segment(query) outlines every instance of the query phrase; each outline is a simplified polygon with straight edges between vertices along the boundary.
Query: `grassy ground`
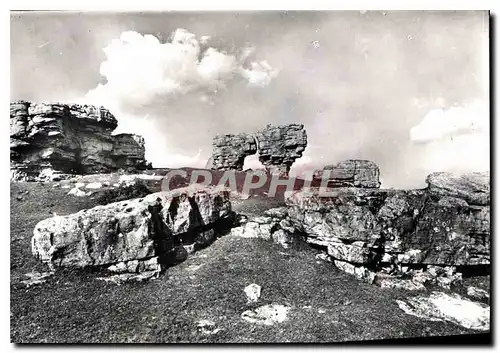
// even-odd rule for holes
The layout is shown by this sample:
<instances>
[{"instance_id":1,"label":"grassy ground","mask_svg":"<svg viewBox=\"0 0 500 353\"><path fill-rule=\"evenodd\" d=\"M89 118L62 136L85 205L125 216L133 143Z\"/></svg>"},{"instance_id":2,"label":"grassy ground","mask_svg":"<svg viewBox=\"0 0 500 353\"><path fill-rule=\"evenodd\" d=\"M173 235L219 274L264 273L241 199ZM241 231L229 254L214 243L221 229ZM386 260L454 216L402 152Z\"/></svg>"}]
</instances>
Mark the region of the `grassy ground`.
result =
<instances>
[{"instance_id":1,"label":"grassy ground","mask_svg":"<svg viewBox=\"0 0 500 353\"><path fill-rule=\"evenodd\" d=\"M451 323L425 321L406 314L397 306L395 299L405 298L416 293L381 288L360 282L351 276L339 271L330 263L316 261L314 249L306 248L284 250L278 245L256 239L245 239L228 236L219 239L209 247L192 255L184 262L167 270L166 274L158 279L143 283L115 284L96 280L97 274L86 271L61 270L44 283L27 288L22 282L27 272L45 270L32 256L30 241L35 224L55 212L62 215L95 205L96 197L66 197L67 189L54 188L49 184L27 183L13 183L11 187L11 340L16 343L54 343L201 342L330 342L476 333ZM269 303L291 306L287 321L273 326L261 326L241 320L241 312ZM251 199L234 205L239 212L257 214L264 208L278 206ZM262 294L258 304L247 304L243 288L252 282L262 286ZM213 320L220 331L212 336L200 332L196 324L201 319Z\"/></svg>"}]
</instances>

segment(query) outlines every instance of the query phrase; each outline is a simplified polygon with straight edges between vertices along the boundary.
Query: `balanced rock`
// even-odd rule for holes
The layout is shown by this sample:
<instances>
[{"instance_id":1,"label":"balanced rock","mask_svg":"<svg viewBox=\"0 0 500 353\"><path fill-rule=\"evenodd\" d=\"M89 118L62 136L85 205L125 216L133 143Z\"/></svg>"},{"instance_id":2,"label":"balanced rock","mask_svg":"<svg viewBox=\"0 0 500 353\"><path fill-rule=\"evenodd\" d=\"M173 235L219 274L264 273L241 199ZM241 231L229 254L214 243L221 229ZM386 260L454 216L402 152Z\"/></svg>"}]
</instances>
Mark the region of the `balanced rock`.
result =
<instances>
[{"instance_id":1,"label":"balanced rock","mask_svg":"<svg viewBox=\"0 0 500 353\"><path fill-rule=\"evenodd\" d=\"M254 134L228 134L215 136L213 140L213 152L212 156L207 163L207 167L219 170L243 170L244 160L246 156L252 155L258 153L260 162L273 174L287 175L291 166L297 158L300 158L307 145L307 137L303 124L292 124L276 126L269 124Z\"/></svg>"},{"instance_id":2,"label":"balanced rock","mask_svg":"<svg viewBox=\"0 0 500 353\"><path fill-rule=\"evenodd\" d=\"M256 133L256 138L258 142L258 148L259 160L272 174L287 175L291 167L295 160L301 157L307 145L307 137L303 124L292 124L276 126L270 124Z\"/></svg>"},{"instance_id":3,"label":"balanced rock","mask_svg":"<svg viewBox=\"0 0 500 353\"><path fill-rule=\"evenodd\" d=\"M257 153L257 142L254 137L248 134L238 134L234 135L228 134L223 135L217 135L213 140L213 153L211 159L212 166L207 164L208 167L213 167L214 169L225 170L242 170L243 168L245 157Z\"/></svg>"}]
</instances>

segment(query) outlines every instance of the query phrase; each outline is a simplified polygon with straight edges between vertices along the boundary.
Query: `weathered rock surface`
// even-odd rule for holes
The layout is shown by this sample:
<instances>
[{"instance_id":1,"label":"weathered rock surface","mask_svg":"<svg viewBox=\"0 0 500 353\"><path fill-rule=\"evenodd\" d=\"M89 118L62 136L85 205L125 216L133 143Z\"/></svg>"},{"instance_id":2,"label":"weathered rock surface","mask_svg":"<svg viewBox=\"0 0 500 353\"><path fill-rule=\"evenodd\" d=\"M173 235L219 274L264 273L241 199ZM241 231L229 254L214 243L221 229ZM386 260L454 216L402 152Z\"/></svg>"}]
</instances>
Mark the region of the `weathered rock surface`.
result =
<instances>
[{"instance_id":1,"label":"weathered rock surface","mask_svg":"<svg viewBox=\"0 0 500 353\"><path fill-rule=\"evenodd\" d=\"M307 145L307 135L302 124L292 124L276 126L270 124L256 133L256 138L258 142L258 147L259 161L273 174L287 175L296 159L301 157Z\"/></svg>"},{"instance_id":2,"label":"weathered rock surface","mask_svg":"<svg viewBox=\"0 0 500 353\"><path fill-rule=\"evenodd\" d=\"M287 210L285 206L271 209L265 211L263 216L252 217L244 222L243 224L231 229L231 233L232 235L244 238L256 238L274 242L286 248L288 248L300 242L300 240L295 228L292 226L286 218L287 214Z\"/></svg>"},{"instance_id":3,"label":"weathered rock surface","mask_svg":"<svg viewBox=\"0 0 500 353\"><path fill-rule=\"evenodd\" d=\"M269 124L264 128L256 132L255 135L245 134L233 134L217 135L213 141L213 153L211 158L207 164L210 168L221 170L235 170L242 171L245 157L257 153L259 154L259 160L271 173L276 174L284 175L288 174L291 166L297 158L300 158L307 145L307 136L302 124L292 124L277 126Z\"/></svg>"},{"instance_id":4,"label":"weathered rock surface","mask_svg":"<svg viewBox=\"0 0 500 353\"><path fill-rule=\"evenodd\" d=\"M117 120L106 108L87 105L69 104L40 104L21 101L10 103L10 134L11 178L17 180L31 180L35 178L49 178L54 174L63 174L68 173L85 174L114 171L120 169L133 170L146 168L144 142L143 138L137 135L127 134L112 135L112 131L117 127Z\"/></svg>"},{"instance_id":5,"label":"weathered rock surface","mask_svg":"<svg viewBox=\"0 0 500 353\"><path fill-rule=\"evenodd\" d=\"M486 266L490 264L490 212L488 187L489 176L466 175L461 177L450 176L447 181L441 173L439 181L422 190L388 190L372 188L339 187L328 189L329 197L324 197L316 187L288 194L286 201L288 206L287 215L280 221L275 219L267 225L276 230L280 228L273 225L284 223L289 233L301 233L303 238L309 243L325 247L337 266L344 270L370 282L374 281L377 273L387 273L398 276L415 274L423 266L430 273L429 282L435 282L444 287L448 287L462 278L455 273L458 267ZM264 226L259 225L260 235ZM435 180L432 174L427 180Z\"/></svg>"},{"instance_id":6,"label":"weathered rock surface","mask_svg":"<svg viewBox=\"0 0 500 353\"><path fill-rule=\"evenodd\" d=\"M291 308L280 304L270 304L259 307L254 310L248 310L242 313L241 318L248 322L263 325L270 326L276 324L281 323L287 320L288 313Z\"/></svg>"},{"instance_id":7,"label":"weathered rock surface","mask_svg":"<svg viewBox=\"0 0 500 353\"><path fill-rule=\"evenodd\" d=\"M488 291L475 287L471 286L467 288L467 294L468 296L478 300L485 300L489 299L490 295L489 295Z\"/></svg>"},{"instance_id":8,"label":"weathered rock surface","mask_svg":"<svg viewBox=\"0 0 500 353\"><path fill-rule=\"evenodd\" d=\"M211 320L202 319L197 322L197 327L200 333L204 335L212 335L216 334L221 331L221 328L216 327L216 323Z\"/></svg>"},{"instance_id":9,"label":"weathered rock surface","mask_svg":"<svg viewBox=\"0 0 500 353\"><path fill-rule=\"evenodd\" d=\"M335 165L324 166L323 173L328 173L328 182L327 186L332 187L351 187L372 188L376 188L380 187L379 177L380 175L379 167L374 162L367 160L344 160ZM322 179L322 175L318 175L318 178Z\"/></svg>"},{"instance_id":10,"label":"weathered rock surface","mask_svg":"<svg viewBox=\"0 0 500 353\"><path fill-rule=\"evenodd\" d=\"M262 287L257 284L253 283L244 288L244 291L247 298L247 302L250 303L257 302L261 294L261 288Z\"/></svg>"},{"instance_id":11,"label":"weathered rock surface","mask_svg":"<svg viewBox=\"0 0 500 353\"><path fill-rule=\"evenodd\" d=\"M448 196L463 199L469 204L483 206L490 204L490 176L489 172L475 173L470 173L458 176L448 173L441 172L439 173L433 173L428 176L426 180L429 186L428 189L431 194L439 196Z\"/></svg>"},{"instance_id":12,"label":"weathered rock surface","mask_svg":"<svg viewBox=\"0 0 500 353\"><path fill-rule=\"evenodd\" d=\"M35 257L52 266L86 267L91 266L112 266L108 269L113 272L130 272L159 271L161 263L170 261L177 256L177 248L192 245L202 247L213 240L225 221L230 222L232 214L228 191L220 188L191 188L176 189L174 193L155 193L142 198L112 203L65 216L57 216L41 221L36 225L32 242L32 251Z\"/></svg>"},{"instance_id":13,"label":"weathered rock surface","mask_svg":"<svg viewBox=\"0 0 500 353\"><path fill-rule=\"evenodd\" d=\"M224 135L217 135L213 140L213 146L212 163L215 169L228 170L242 170L243 168L245 157L257 153L257 142L254 137L248 134L238 134L236 135L226 134Z\"/></svg>"},{"instance_id":14,"label":"weathered rock surface","mask_svg":"<svg viewBox=\"0 0 500 353\"><path fill-rule=\"evenodd\" d=\"M441 292L432 292L429 297L410 297L407 301L397 300L399 307L408 314L432 321L449 321L466 328L484 331L490 330L490 307L482 303L474 302L462 297L457 294L453 294L449 295Z\"/></svg>"}]
</instances>

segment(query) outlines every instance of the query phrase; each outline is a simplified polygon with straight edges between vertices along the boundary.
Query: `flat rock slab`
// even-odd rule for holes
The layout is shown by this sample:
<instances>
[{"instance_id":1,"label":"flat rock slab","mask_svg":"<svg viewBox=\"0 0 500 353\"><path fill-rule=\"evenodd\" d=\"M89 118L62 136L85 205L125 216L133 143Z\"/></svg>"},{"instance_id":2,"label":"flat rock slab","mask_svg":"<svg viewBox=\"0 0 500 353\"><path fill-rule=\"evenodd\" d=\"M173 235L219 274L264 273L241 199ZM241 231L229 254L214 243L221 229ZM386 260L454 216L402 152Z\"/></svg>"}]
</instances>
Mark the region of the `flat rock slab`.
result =
<instances>
[{"instance_id":1,"label":"flat rock slab","mask_svg":"<svg viewBox=\"0 0 500 353\"><path fill-rule=\"evenodd\" d=\"M290 308L286 306L278 304L270 304L259 307L254 310L247 310L241 314L242 319L249 322L268 326L284 322L287 318L288 313Z\"/></svg>"},{"instance_id":2,"label":"flat rock slab","mask_svg":"<svg viewBox=\"0 0 500 353\"><path fill-rule=\"evenodd\" d=\"M463 199L468 203L472 205L490 205L490 172L479 172L460 175L455 175L451 173L440 172L430 174L426 180L430 193L441 196L449 196Z\"/></svg>"},{"instance_id":3,"label":"flat rock slab","mask_svg":"<svg viewBox=\"0 0 500 353\"><path fill-rule=\"evenodd\" d=\"M471 301L456 294L449 295L441 292L434 292L428 297L412 297L405 301L397 300L399 307L408 314L432 321L450 321L466 328L484 331L490 330L490 307L484 304Z\"/></svg>"}]
</instances>

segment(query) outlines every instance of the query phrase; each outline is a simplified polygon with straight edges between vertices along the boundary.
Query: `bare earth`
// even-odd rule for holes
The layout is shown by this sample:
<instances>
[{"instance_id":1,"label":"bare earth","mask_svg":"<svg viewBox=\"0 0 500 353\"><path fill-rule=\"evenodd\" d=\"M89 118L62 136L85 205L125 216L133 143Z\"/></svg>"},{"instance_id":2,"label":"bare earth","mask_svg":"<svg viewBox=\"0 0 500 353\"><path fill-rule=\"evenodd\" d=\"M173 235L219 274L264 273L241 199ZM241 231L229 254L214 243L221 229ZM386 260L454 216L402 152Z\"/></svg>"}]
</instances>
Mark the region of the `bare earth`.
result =
<instances>
[{"instance_id":1,"label":"bare earth","mask_svg":"<svg viewBox=\"0 0 500 353\"><path fill-rule=\"evenodd\" d=\"M160 278L148 282L117 284L96 280L100 274L87 271L59 270L45 282L28 287L21 282L27 278L25 273L48 270L30 255L32 230L37 222L51 216L53 212L62 215L95 206L96 196L84 197L67 196L68 189L54 188L51 183L11 183L11 341L17 343L130 343L198 342L229 343L268 342L336 342L472 334L468 336L454 337L450 343L476 343L488 341L491 336L447 322L426 321L406 314L399 308L395 300L422 294L394 289L384 289L359 281L352 276L336 269L333 264L315 259L316 250L306 247L285 250L281 246L258 239L244 239L229 235L219 238L214 244L192 255L184 262L167 270ZM266 304L280 304L290 307L287 320L270 326L249 323L240 317L243 312ZM252 198L234 203L235 211L249 215L258 214L264 209L279 206L262 199ZM262 286L262 295L257 303L248 304L243 288L252 283ZM208 333L198 327L199 320L212 320L216 333Z\"/></svg>"}]
</instances>

